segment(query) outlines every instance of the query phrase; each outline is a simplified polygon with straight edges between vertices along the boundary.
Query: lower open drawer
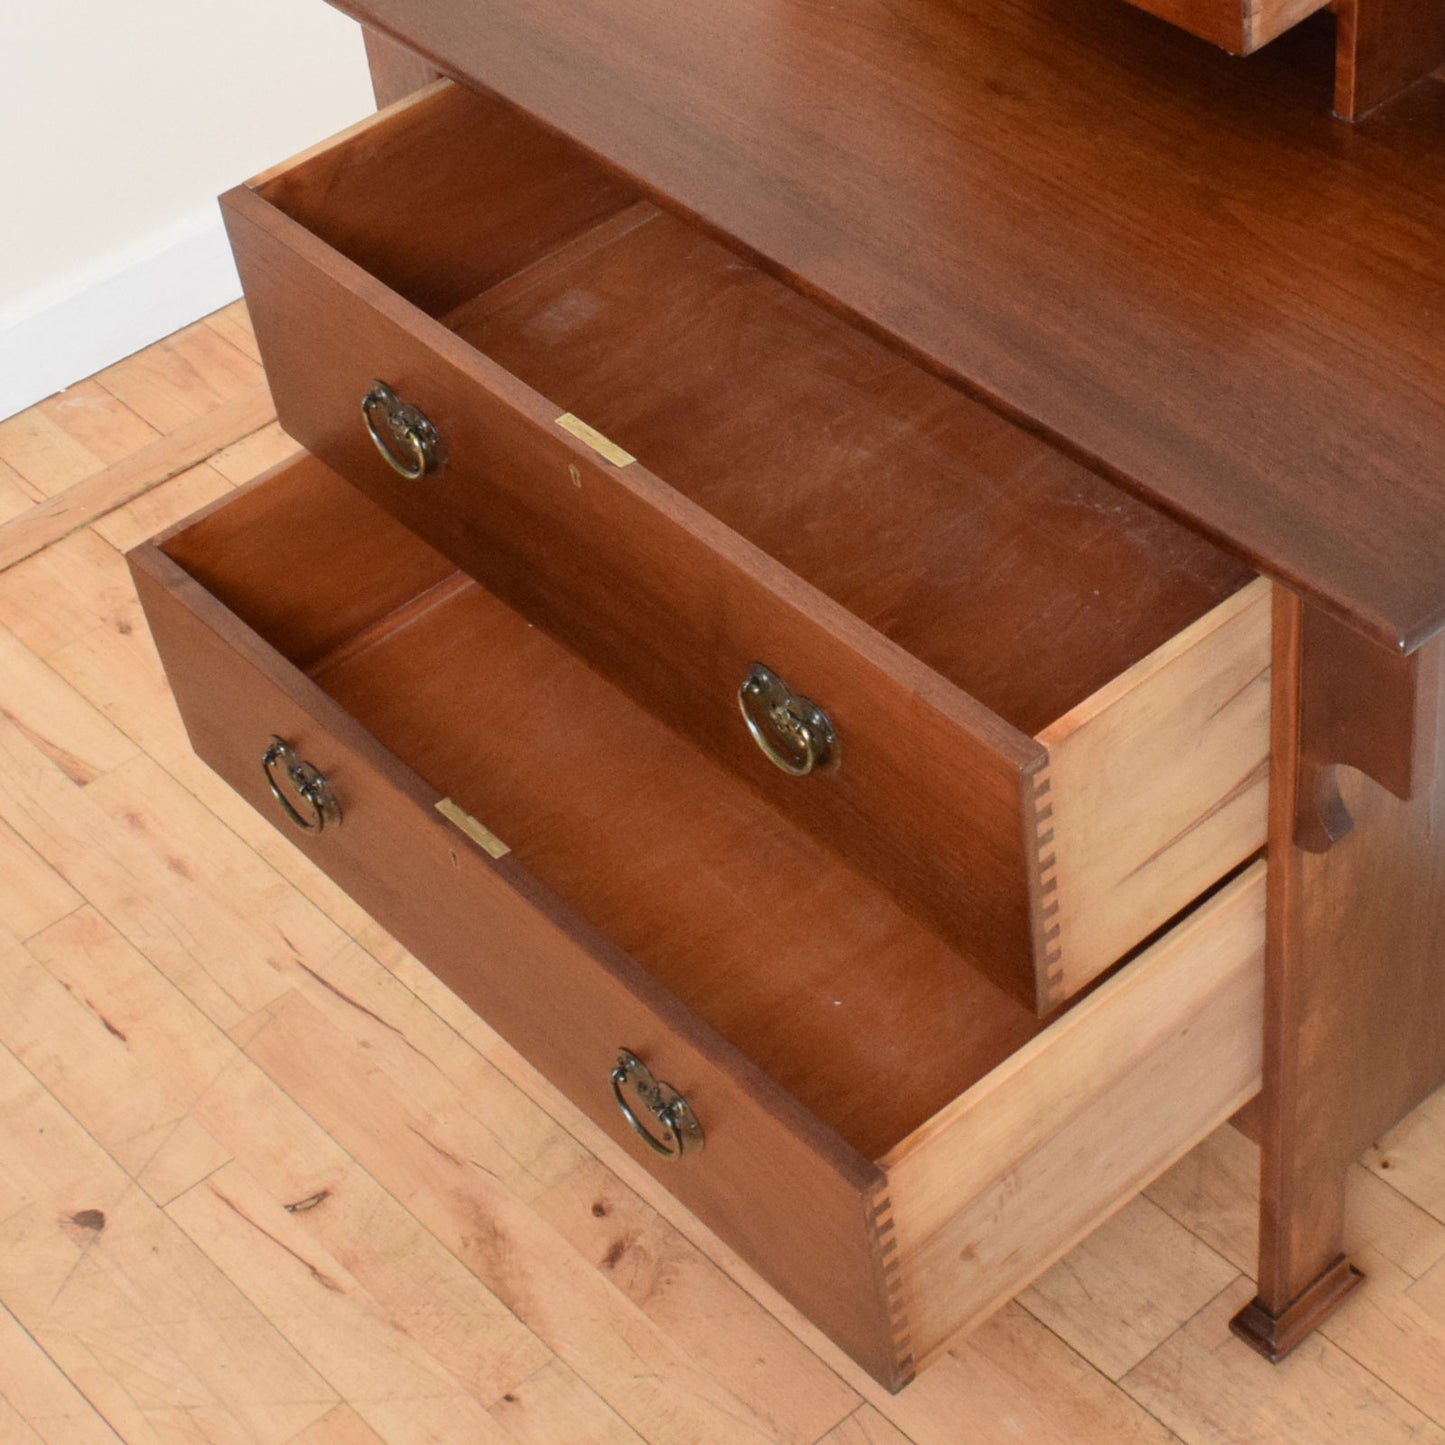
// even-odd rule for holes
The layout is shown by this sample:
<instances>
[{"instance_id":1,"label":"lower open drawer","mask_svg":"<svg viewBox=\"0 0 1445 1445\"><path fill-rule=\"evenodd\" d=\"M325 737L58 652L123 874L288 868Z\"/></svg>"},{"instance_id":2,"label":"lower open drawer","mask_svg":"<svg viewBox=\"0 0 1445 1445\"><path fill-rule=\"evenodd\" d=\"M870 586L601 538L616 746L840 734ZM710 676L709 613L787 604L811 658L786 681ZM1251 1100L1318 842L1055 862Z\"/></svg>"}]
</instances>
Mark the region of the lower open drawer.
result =
<instances>
[{"instance_id":1,"label":"lower open drawer","mask_svg":"<svg viewBox=\"0 0 1445 1445\"><path fill-rule=\"evenodd\" d=\"M1047 1027L829 850L323 467L305 456L131 554L136 581L194 747L491 1024L876 1377L894 1389L958 1330L1007 1299L1252 1095L1260 1082L1264 865L1249 867ZM644 1069L682 1096L690 1113L669 1112Z\"/></svg>"}]
</instances>

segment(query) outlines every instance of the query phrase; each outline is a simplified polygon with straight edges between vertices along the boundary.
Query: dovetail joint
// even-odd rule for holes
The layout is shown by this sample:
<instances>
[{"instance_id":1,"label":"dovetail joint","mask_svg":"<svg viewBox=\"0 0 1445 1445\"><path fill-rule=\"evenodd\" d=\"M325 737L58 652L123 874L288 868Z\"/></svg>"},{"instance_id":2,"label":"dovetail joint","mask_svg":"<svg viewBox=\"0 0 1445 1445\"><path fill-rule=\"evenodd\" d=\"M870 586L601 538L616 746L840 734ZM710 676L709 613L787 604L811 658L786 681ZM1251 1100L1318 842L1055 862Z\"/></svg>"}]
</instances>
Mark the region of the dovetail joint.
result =
<instances>
[{"instance_id":1,"label":"dovetail joint","mask_svg":"<svg viewBox=\"0 0 1445 1445\"><path fill-rule=\"evenodd\" d=\"M873 1197L871 1220L874 1232L875 1254L879 1269L888 1329L890 1349L900 1385L913 1377L915 1364L910 1327L903 1287L903 1272L894 1223L891 1198L885 1193Z\"/></svg>"},{"instance_id":2,"label":"dovetail joint","mask_svg":"<svg viewBox=\"0 0 1445 1445\"><path fill-rule=\"evenodd\" d=\"M1044 768L1034 775L1030 801L1032 824L1029 834L1034 838L1037 849L1036 862L1033 872L1030 903L1034 936L1041 978L1041 1003L1047 1008L1060 1002L1064 980L1061 907L1053 819L1053 803L1043 801L1053 787L1046 763Z\"/></svg>"}]
</instances>

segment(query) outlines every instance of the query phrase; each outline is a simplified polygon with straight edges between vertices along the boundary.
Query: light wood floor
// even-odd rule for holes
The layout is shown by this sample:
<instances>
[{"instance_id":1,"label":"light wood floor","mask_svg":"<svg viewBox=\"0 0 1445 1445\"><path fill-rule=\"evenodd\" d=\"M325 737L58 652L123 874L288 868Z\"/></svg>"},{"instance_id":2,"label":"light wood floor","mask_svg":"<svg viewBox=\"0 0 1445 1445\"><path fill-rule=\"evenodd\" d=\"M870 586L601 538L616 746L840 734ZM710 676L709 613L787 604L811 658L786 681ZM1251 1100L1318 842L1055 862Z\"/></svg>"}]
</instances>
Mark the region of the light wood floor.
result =
<instances>
[{"instance_id":1,"label":"light wood floor","mask_svg":"<svg viewBox=\"0 0 1445 1445\"><path fill-rule=\"evenodd\" d=\"M235 306L0 427L0 1441L359 1445L623 1445L813 1445L1134 1442L1342 1445L1445 1441L1445 1099L1431 1099L1354 1170L1352 1245L1369 1281L1343 1312L1281 1368L1271 1368L1229 1337L1226 1320L1251 1294L1256 1156L1242 1137L1224 1129L896 1400L881 1392L651 1182L188 752L121 559L125 548L254 475L290 449L274 426L244 312Z\"/></svg>"}]
</instances>

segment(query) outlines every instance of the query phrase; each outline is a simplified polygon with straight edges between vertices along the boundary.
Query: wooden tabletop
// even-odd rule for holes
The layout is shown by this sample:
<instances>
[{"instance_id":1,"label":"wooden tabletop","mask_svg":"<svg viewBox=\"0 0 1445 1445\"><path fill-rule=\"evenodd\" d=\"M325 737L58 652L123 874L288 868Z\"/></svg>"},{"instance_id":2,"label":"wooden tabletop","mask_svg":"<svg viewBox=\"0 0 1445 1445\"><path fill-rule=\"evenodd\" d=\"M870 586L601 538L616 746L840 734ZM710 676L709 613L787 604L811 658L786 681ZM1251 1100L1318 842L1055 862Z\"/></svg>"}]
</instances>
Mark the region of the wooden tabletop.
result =
<instances>
[{"instance_id":1,"label":"wooden tabletop","mask_svg":"<svg viewBox=\"0 0 1445 1445\"><path fill-rule=\"evenodd\" d=\"M1115 0L710 0L341 0L341 8L425 54L451 75L498 94L588 147L786 275L1111 476L1191 520L1387 645L1412 651L1445 624L1445 85L1430 80L1355 129L1330 118L1331 34L1313 21L1247 60L1235 59Z\"/></svg>"}]
</instances>

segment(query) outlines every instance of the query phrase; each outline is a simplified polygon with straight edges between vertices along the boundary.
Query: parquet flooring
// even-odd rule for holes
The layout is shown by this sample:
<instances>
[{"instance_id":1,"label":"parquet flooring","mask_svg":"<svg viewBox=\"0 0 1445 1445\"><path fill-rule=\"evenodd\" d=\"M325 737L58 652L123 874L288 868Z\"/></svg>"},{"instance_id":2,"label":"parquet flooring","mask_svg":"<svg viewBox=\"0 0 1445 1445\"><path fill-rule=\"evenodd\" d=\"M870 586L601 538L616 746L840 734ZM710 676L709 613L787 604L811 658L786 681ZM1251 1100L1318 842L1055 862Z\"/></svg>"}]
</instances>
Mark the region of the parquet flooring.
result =
<instances>
[{"instance_id":1,"label":"parquet flooring","mask_svg":"<svg viewBox=\"0 0 1445 1445\"><path fill-rule=\"evenodd\" d=\"M1228 1336L1227 1318L1251 1293L1256 1155L1241 1135L1222 1129L897 1399L877 1389L189 753L123 565L123 549L263 470L291 448L272 422L245 312L238 304L0 426L0 1443L217 1445L904 1445L1069 1445L1182 1440L1192 1445L1445 1445L1445 1098L1430 1099L1355 1168L1351 1223L1368 1282L1347 1308L1285 1365L1272 1369Z\"/></svg>"}]
</instances>

